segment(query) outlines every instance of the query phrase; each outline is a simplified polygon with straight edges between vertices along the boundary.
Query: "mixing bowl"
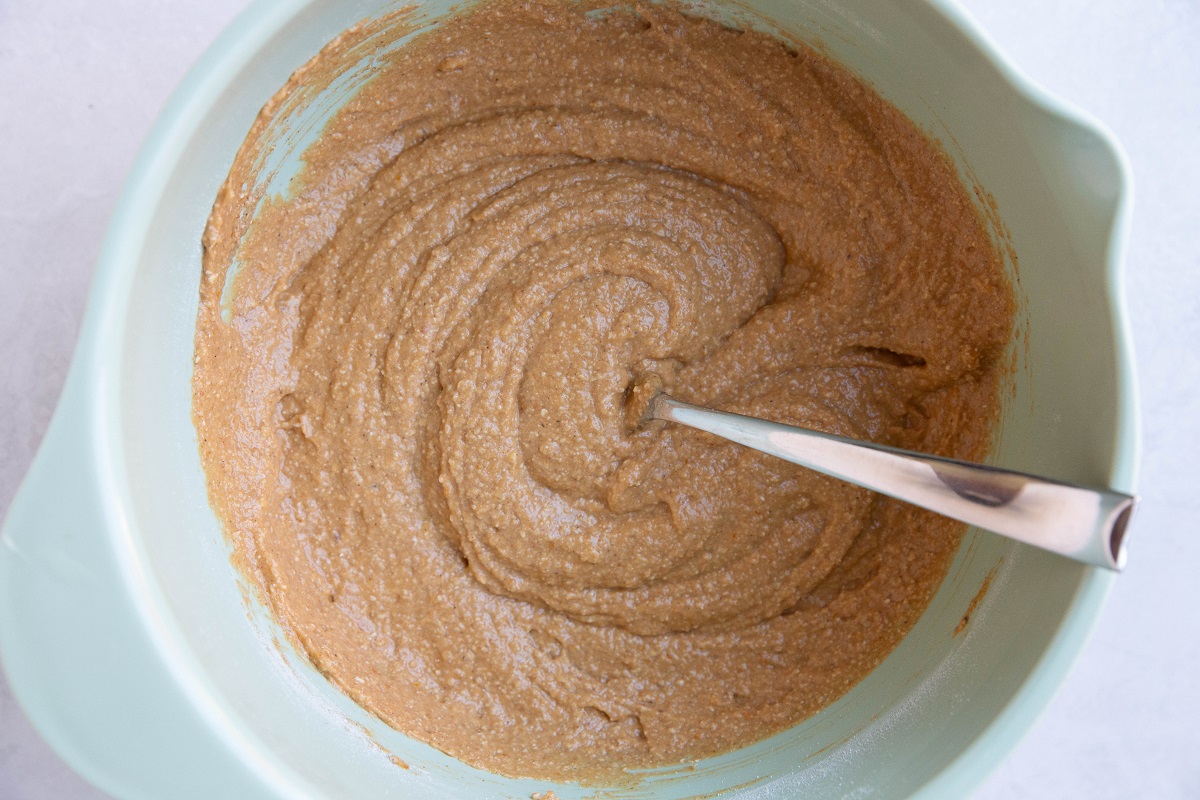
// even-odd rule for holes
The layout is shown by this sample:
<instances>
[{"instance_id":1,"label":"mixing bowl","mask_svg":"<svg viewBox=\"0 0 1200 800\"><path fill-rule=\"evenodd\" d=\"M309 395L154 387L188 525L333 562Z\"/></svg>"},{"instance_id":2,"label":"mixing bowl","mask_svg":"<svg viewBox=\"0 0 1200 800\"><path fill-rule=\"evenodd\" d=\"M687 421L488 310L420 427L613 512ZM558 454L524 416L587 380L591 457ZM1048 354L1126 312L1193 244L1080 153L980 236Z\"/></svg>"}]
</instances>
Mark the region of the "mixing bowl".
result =
<instances>
[{"instance_id":1,"label":"mixing bowl","mask_svg":"<svg viewBox=\"0 0 1200 800\"><path fill-rule=\"evenodd\" d=\"M756 745L691 765L639 773L624 786L591 788L501 777L475 770L380 723L331 687L291 646L231 565L229 547L207 503L189 408L202 230L215 193L260 106L324 43L359 18L396 9L396 3L322 0L261 0L240 17L192 70L157 123L125 188L99 263L79 345L59 407L4 527L0 559L0 647L12 688L38 729L73 768L118 797L523 798L552 788L560 798L676 798L727 792L744 797L962 796L1004 756L1063 680L1103 602L1113 576L982 532L969 531L938 595L901 645L861 684L815 717ZM1012 271L1019 299L1012 377L991 461L1002 466L1133 491L1137 445L1135 402L1120 266L1129 213L1130 175L1116 143L1102 128L1024 80L958 8L940 0L758 0L734 5L712 1L696 7L741 25L763 27L813 44L857 72L943 143L976 195ZM342 76L313 98L279 109L271 128L276 145L260 176L283 190L322 123L378 66L373 53L361 52ZM455 10L449 0L420 0L415 19L429 26Z\"/></svg>"}]
</instances>

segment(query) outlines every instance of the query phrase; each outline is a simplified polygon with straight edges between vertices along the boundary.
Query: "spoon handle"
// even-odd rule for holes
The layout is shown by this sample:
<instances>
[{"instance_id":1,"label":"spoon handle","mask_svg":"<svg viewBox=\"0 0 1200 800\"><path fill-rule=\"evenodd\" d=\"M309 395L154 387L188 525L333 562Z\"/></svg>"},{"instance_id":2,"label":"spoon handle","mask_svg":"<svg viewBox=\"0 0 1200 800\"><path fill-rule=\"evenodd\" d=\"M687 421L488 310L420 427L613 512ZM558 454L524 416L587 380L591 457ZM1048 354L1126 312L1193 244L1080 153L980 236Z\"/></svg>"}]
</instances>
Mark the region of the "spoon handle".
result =
<instances>
[{"instance_id":1,"label":"spoon handle","mask_svg":"<svg viewBox=\"0 0 1200 800\"><path fill-rule=\"evenodd\" d=\"M1091 565L1118 571L1125 565L1124 536L1137 497L1103 489L1093 489L1003 469L924 454L683 403L661 393L652 400L647 416L693 427L817 471L965 522Z\"/></svg>"}]
</instances>

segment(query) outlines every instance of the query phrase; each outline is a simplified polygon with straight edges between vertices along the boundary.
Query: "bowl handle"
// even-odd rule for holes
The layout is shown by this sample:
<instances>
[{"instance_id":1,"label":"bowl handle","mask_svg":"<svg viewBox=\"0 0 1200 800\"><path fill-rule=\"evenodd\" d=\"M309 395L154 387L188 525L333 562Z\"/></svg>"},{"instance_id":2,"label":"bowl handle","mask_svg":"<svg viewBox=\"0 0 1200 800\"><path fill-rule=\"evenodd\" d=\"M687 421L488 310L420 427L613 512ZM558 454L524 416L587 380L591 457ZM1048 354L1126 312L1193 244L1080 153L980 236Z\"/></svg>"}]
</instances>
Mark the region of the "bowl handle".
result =
<instances>
[{"instance_id":1,"label":"bowl handle","mask_svg":"<svg viewBox=\"0 0 1200 800\"><path fill-rule=\"evenodd\" d=\"M141 579L122 510L99 476L98 412L92 388L97 384L77 356L48 431L0 531L0 658L16 698L41 735L72 768L103 790L118 797L275 797L220 738L173 675L132 581Z\"/></svg>"}]
</instances>

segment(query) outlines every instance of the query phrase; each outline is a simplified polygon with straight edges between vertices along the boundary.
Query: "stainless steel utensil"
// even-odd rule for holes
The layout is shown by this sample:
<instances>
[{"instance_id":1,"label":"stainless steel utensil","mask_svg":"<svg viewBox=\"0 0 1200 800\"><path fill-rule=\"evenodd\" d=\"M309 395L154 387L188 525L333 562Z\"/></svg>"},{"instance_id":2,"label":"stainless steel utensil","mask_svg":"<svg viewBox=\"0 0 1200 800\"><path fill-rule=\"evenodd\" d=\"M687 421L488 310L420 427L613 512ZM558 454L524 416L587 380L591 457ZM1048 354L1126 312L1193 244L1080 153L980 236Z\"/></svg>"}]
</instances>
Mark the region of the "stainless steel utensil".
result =
<instances>
[{"instance_id":1,"label":"stainless steel utensil","mask_svg":"<svg viewBox=\"0 0 1200 800\"><path fill-rule=\"evenodd\" d=\"M1105 489L1095 489L999 468L919 453L684 403L660 392L651 399L645 417L694 427L788 461L1087 564L1119 571L1125 564L1124 538L1137 497Z\"/></svg>"}]
</instances>

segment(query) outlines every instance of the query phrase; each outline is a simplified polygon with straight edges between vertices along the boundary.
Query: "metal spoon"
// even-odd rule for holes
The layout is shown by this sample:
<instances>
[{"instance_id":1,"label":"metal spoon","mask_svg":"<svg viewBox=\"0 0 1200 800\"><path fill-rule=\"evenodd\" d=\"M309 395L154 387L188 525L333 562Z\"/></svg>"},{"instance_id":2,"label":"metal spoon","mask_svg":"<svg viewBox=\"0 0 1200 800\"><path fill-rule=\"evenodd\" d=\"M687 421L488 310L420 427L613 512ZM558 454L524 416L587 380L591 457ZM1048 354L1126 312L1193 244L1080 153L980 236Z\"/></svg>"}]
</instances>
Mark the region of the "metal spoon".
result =
<instances>
[{"instance_id":1,"label":"metal spoon","mask_svg":"<svg viewBox=\"0 0 1200 800\"><path fill-rule=\"evenodd\" d=\"M1118 571L1125 565L1124 537L1137 497L1103 489L1093 489L1018 472L905 450L683 403L659 392L651 398L644 419L657 419L690 426L817 471L1090 565Z\"/></svg>"}]
</instances>

